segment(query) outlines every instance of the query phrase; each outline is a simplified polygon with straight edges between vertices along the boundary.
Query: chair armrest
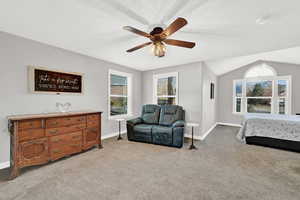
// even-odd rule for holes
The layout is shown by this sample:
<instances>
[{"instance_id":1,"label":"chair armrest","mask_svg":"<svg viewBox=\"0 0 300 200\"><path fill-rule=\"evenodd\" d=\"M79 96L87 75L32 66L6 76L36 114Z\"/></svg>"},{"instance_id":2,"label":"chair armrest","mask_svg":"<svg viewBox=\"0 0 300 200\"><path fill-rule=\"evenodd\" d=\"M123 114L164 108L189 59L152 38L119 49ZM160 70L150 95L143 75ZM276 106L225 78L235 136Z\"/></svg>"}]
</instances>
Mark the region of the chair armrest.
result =
<instances>
[{"instance_id":1,"label":"chair armrest","mask_svg":"<svg viewBox=\"0 0 300 200\"><path fill-rule=\"evenodd\" d=\"M127 119L127 124L133 125L133 126L137 124L139 124L143 122L142 118L139 117L134 119L128 120Z\"/></svg>"},{"instance_id":2,"label":"chair armrest","mask_svg":"<svg viewBox=\"0 0 300 200\"><path fill-rule=\"evenodd\" d=\"M183 120L177 120L179 121L175 121L172 125L173 129L175 127L184 127L185 125L185 121Z\"/></svg>"}]
</instances>

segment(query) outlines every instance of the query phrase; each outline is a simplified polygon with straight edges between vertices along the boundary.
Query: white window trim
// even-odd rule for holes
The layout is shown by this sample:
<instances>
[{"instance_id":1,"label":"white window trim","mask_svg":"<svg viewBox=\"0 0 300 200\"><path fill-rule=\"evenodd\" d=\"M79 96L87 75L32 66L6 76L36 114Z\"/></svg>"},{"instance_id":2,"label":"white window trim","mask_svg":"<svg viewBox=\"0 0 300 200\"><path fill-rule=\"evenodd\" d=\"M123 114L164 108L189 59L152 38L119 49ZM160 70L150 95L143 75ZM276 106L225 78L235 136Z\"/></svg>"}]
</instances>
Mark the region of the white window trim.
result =
<instances>
[{"instance_id":1,"label":"white window trim","mask_svg":"<svg viewBox=\"0 0 300 200\"><path fill-rule=\"evenodd\" d=\"M155 74L153 76L153 104L158 104L157 87L158 79L163 78L172 77L176 77L176 95L171 95L159 96L162 97L175 97L175 104L178 105L179 103L179 94L178 96L179 91L178 89L179 87L178 72L173 72L169 73Z\"/></svg>"},{"instance_id":2,"label":"white window trim","mask_svg":"<svg viewBox=\"0 0 300 200\"><path fill-rule=\"evenodd\" d=\"M247 79L255 79L264 78L267 76L259 76L259 75L256 77L247 77L248 73L255 68L263 66L263 67L267 68L273 72L273 76L270 77L278 76L276 70L272 67L264 63L263 64L249 68L245 73L244 78Z\"/></svg>"},{"instance_id":3,"label":"white window trim","mask_svg":"<svg viewBox=\"0 0 300 200\"><path fill-rule=\"evenodd\" d=\"M287 105L286 111L286 115L290 115L291 114L292 98L292 77L290 76L275 76L273 77L261 77L249 78L234 80L233 83L233 94L232 98L233 102L233 114L239 115L243 115L247 113L247 99L253 98L258 99L267 99L271 98L271 114L278 114L278 105L280 97L278 95L278 89L277 84L274 84L279 80L287 80L288 82L287 94L286 97L281 98L286 98L286 107ZM272 81L272 97L246 97L246 83L250 81ZM235 89L236 82L238 82L241 81L242 83L242 96L240 97L236 97L236 87ZM241 98L241 112L236 112L236 100L237 98Z\"/></svg>"},{"instance_id":4,"label":"white window trim","mask_svg":"<svg viewBox=\"0 0 300 200\"><path fill-rule=\"evenodd\" d=\"M112 120L120 118L128 118L132 117L132 74L114 70L110 69L109 68L108 77L108 119ZM111 80L110 76L113 75L111 74L126 77L127 77L128 82L127 89L128 89L127 94L127 104L128 102L127 114L117 115L111 116L110 113L111 106L110 105L110 97L126 97L126 95L112 95L110 85L111 87Z\"/></svg>"}]
</instances>

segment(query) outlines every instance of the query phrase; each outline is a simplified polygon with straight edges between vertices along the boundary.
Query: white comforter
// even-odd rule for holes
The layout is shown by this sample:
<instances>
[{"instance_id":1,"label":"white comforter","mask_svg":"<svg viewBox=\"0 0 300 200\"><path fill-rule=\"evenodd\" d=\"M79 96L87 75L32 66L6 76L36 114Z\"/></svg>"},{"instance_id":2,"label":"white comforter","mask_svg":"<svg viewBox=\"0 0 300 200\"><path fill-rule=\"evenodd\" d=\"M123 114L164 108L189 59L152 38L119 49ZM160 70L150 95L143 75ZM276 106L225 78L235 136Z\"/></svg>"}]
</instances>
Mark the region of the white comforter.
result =
<instances>
[{"instance_id":1,"label":"white comforter","mask_svg":"<svg viewBox=\"0 0 300 200\"><path fill-rule=\"evenodd\" d=\"M281 115L259 114L247 114L243 123L243 125L238 134L237 138L242 141L245 141L245 137L253 136L257 136L273 138L287 140L296 141L300 141L300 116L292 115Z\"/></svg>"}]
</instances>

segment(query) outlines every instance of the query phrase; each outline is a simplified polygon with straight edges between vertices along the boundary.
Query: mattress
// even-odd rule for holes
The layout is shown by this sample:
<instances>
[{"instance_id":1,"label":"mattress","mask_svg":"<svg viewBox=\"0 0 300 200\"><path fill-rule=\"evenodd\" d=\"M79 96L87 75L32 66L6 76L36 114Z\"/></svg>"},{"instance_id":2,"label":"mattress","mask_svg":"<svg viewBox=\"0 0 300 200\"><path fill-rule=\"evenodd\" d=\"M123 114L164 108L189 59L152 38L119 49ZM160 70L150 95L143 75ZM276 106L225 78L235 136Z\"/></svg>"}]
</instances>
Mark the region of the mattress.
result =
<instances>
[{"instance_id":1,"label":"mattress","mask_svg":"<svg viewBox=\"0 0 300 200\"><path fill-rule=\"evenodd\" d=\"M237 136L238 139L248 144L252 144L278 148L293 151L300 152L300 117L295 115L281 115L259 114L246 114L242 127L239 132Z\"/></svg>"}]
</instances>

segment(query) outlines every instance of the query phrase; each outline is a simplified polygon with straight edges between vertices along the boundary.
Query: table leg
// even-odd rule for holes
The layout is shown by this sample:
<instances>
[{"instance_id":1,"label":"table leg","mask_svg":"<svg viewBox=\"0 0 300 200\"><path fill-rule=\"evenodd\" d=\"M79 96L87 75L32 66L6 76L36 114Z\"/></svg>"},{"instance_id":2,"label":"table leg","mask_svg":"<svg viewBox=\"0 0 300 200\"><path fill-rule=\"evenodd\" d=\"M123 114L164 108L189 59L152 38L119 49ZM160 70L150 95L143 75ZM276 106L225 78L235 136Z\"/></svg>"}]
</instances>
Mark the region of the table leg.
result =
<instances>
[{"instance_id":1,"label":"table leg","mask_svg":"<svg viewBox=\"0 0 300 200\"><path fill-rule=\"evenodd\" d=\"M121 133L121 121L119 121L119 135L117 139L118 140L122 140Z\"/></svg>"},{"instance_id":2,"label":"table leg","mask_svg":"<svg viewBox=\"0 0 300 200\"><path fill-rule=\"evenodd\" d=\"M194 127L192 127L192 143L189 148L190 150L194 149L198 149L197 148L194 144Z\"/></svg>"}]
</instances>

